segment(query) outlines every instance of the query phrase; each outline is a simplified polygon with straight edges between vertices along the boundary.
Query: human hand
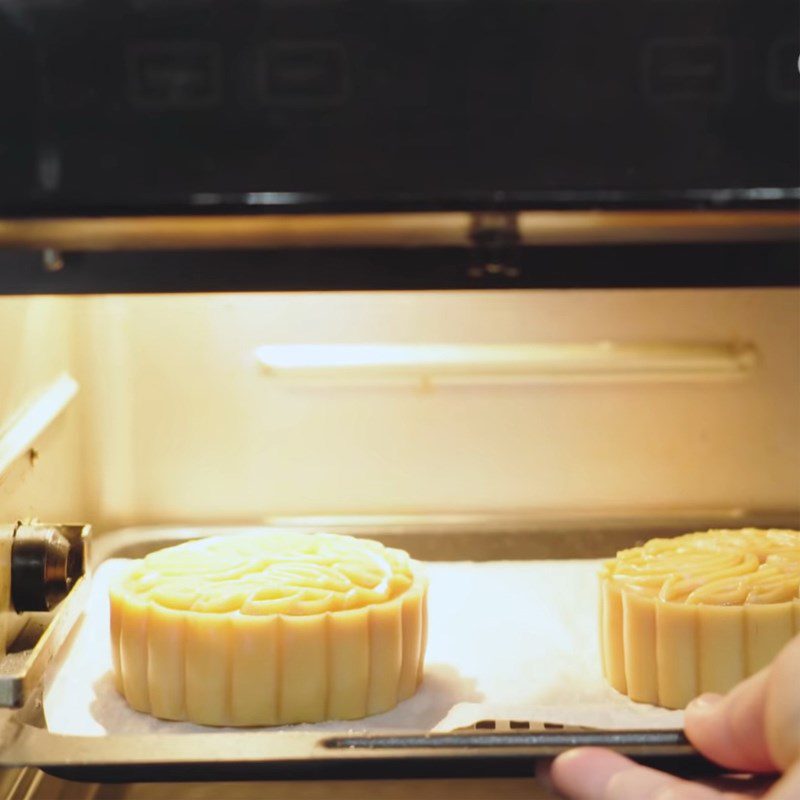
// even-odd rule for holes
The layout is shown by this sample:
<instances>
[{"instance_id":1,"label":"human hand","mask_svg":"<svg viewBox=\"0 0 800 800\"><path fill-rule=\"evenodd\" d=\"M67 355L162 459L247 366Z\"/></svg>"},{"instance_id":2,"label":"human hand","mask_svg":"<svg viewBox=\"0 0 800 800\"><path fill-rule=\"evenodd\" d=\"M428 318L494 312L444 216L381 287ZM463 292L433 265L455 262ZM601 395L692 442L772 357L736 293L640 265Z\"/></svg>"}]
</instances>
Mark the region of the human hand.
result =
<instances>
[{"instance_id":1,"label":"human hand","mask_svg":"<svg viewBox=\"0 0 800 800\"><path fill-rule=\"evenodd\" d=\"M800 636L796 636L778 655L770 665L738 685L726 695L704 695L691 702L685 713L685 731L688 738L703 755L733 772L748 773L784 773L764 796L764 800L800 800ZM550 778L556 789L565 797L576 800L732 800L753 795L718 791L702 784L686 781L640 765L612 751L598 748L581 748L564 753L552 763Z\"/></svg>"}]
</instances>

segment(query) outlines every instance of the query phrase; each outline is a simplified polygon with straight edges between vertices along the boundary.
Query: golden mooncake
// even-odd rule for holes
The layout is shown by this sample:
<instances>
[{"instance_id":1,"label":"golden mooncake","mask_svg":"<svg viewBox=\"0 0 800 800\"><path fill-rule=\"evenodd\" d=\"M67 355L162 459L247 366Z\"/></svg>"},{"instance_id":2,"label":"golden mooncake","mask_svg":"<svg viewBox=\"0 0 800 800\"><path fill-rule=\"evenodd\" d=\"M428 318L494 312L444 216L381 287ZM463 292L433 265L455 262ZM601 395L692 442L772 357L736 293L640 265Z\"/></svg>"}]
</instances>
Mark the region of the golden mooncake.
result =
<instances>
[{"instance_id":1,"label":"golden mooncake","mask_svg":"<svg viewBox=\"0 0 800 800\"><path fill-rule=\"evenodd\" d=\"M198 539L158 551L132 563L110 588L110 614L113 663L117 688L132 708L162 718L218 726L263 726L338 719L354 719L384 712L414 694L421 680L426 639L426 579L405 552L368 540L339 535L263 531Z\"/></svg>"},{"instance_id":2,"label":"golden mooncake","mask_svg":"<svg viewBox=\"0 0 800 800\"><path fill-rule=\"evenodd\" d=\"M601 572L600 621L603 672L612 686L634 700L672 708L682 708L701 692L725 692L769 663L779 650L800 630L800 531L744 529L692 533L670 539L653 539L641 546L619 552L615 559L606 562Z\"/></svg>"}]
</instances>

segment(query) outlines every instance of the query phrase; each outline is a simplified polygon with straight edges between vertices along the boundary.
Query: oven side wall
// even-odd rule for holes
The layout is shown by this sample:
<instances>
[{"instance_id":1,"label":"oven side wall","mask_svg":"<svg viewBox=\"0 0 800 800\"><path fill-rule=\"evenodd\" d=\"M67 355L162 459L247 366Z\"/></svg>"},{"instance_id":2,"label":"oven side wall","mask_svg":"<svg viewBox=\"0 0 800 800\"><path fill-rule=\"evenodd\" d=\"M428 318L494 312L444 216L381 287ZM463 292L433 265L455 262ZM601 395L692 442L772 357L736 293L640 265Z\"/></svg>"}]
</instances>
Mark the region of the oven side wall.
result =
<instances>
[{"instance_id":1,"label":"oven side wall","mask_svg":"<svg viewBox=\"0 0 800 800\"><path fill-rule=\"evenodd\" d=\"M74 302L69 298L43 297L0 298L0 523L4 524L27 518L37 518L44 521L85 521L84 476L82 469L81 415L79 409L81 395L75 353Z\"/></svg>"}]
</instances>

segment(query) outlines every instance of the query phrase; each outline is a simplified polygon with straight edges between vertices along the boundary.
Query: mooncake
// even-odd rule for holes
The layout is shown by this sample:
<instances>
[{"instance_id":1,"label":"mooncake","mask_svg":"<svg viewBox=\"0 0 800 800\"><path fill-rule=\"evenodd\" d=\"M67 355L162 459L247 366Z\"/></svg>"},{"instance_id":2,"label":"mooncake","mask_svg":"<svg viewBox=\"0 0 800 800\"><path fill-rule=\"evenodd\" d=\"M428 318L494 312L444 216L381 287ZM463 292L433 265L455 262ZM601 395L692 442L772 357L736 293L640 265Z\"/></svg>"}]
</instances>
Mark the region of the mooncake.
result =
<instances>
[{"instance_id":1,"label":"mooncake","mask_svg":"<svg viewBox=\"0 0 800 800\"><path fill-rule=\"evenodd\" d=\"M600 620L602 665L605 676L614 688L637 701L679 709L703 692L725 692L746 677L763 668L800 629L800 531L743 529L691 533L671 539L655 538L638 547L622 551L603 565L600 578Z\"/></svg>"},{"instance_id":2,"label":"mooncake","mask_svg":"<svg viewBox=\"0 0 800 800\"><path fill-rule=\"evenodd\" d=\"M408 554L373 541L332 534L261 531L198 539L157 551L131 563L110 588L111 643L116 686L132 708L162 718L218 726L264 726L338 719L354 719L384 712L414 694L421 680L426 640L426 579Z\"/></svg>"}]
</instances>

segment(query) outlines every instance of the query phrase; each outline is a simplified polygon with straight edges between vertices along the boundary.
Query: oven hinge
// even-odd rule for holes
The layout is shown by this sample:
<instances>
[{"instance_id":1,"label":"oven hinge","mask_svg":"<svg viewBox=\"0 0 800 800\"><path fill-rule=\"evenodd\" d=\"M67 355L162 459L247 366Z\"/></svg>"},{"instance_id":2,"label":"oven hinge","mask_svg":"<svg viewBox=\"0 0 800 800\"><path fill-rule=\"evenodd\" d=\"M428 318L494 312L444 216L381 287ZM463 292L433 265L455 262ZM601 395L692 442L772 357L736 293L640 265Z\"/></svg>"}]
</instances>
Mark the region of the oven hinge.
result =
<instances>
[{"instance_id":1,"label":"oven hinge","mask_svg":"<svg viewBox=\"0 0 800 800\"><path fill-rule=\"evenodd\" d=\"M468 268L468 278L494 281L517 279L521 274L521 267L519 262L518 253L521 240L517 214L512 212L478 212L473 215L469 235L473 246L474 258Z\"/></svg>"}]
</instances>

